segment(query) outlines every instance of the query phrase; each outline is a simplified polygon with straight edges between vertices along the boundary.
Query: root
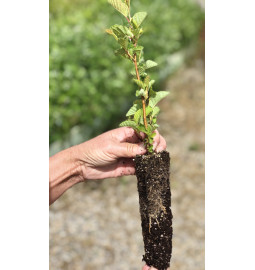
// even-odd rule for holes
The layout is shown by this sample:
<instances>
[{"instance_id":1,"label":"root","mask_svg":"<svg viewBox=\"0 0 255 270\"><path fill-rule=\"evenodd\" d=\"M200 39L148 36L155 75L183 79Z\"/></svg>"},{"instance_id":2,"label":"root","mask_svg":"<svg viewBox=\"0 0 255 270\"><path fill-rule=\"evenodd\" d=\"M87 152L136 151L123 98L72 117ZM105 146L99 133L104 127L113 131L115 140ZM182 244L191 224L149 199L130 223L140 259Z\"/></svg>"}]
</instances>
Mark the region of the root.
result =
<instances>
[{"instance_id":1,"label":"root","mask_svg":"<svg viewBox=\"0 0 255 270\"><path fill-rule=\"evenodd\" d=\"M162 200L160 197L160 204L159 202L160 209L165 213L163 214L167 214L165 206L163 206Z\"/></svg>"},{"instance_id":2,"label":"root","mask_svg":"<svg viewBox=\"0 0 255 270\"><path fill-rule=\"evenodd\" d=\"M155 219L160 229L160 227L159 222L157 218Z\"/></svg>"},{"instance_id":3,"label":"root","mask_svg":"<svg viewBox=\"0 0 255 270\"><path fill-rule=\"evenodd\" d=\"M151 230L151 219L154 217L150 216L149 217L149 233L151 233L150 228ZM160 229L160 227L159 222L157 218L155 218L156 221Z\"/></svg>"},{"instance_id":4,"label":"root","mask_svg":"<svg viewBox=\"0 0 255 270\"><path fill-rule=\"evenodd\" d=\"M149 217L149 232L150 234L151 224L151 218L153 217Z\"/></svg>"}]
</instances>

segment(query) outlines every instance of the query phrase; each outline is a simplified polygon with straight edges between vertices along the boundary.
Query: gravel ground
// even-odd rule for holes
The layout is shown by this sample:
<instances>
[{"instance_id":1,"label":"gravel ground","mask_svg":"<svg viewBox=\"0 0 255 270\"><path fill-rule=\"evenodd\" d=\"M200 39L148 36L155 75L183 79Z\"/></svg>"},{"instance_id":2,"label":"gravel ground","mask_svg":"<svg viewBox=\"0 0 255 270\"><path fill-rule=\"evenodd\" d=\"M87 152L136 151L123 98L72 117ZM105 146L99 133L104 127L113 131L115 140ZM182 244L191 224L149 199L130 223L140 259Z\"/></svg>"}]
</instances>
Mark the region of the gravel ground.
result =
<instances>
[{"instance_id":1,"label":"gravel ground","mask_svg":"<svg viewBox=\"0 0 255 270\"><path fill-rule=\"evenodd\" d=\"M96 270L100 269L109 270L140 270L144 264L141 260L143 252L143 245L140 221L136 177L124 177L124 178L95 181L79 184L69 190L57 201L50 208L50 270ZM166 138L171 156L171 177L173 224L174 235L173 240L173 251L171 263L171 270L204 270L204 68L202 60L195 60L192 65L181 69L172 77L165 89L171 89L171 93L160 105L162 111L159 117L160 133Z\"/></svg>"}]
</instances>

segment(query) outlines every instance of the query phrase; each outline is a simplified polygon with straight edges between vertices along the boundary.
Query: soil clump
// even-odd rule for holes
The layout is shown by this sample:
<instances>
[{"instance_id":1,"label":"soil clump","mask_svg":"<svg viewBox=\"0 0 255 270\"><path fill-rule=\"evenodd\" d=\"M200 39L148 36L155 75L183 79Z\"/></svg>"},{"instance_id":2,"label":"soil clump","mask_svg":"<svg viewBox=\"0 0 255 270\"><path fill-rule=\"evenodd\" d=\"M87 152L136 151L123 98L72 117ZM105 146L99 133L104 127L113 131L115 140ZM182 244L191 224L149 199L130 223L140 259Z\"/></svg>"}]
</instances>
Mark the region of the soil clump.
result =
<instances>
[{"instance_id":1,"label":"soil clump","mask_svg":"<svg viewBox=\"0 0 255 270\"><path fill-rule=\"evenodd\" d=\"M140 155L136 156L135 160L136 174L138 182L137 183L139 198L141 222L144 245L145 255L143 255L143 261L145 261L148 266L153 266L160 270L165 270L170 266L170 262L172 251L172 236L173 232L172 227L171 196L169 176L170 176L170 154L166 151L162 151L162 152L149 155Z\"/></svg>"}]
</instances>

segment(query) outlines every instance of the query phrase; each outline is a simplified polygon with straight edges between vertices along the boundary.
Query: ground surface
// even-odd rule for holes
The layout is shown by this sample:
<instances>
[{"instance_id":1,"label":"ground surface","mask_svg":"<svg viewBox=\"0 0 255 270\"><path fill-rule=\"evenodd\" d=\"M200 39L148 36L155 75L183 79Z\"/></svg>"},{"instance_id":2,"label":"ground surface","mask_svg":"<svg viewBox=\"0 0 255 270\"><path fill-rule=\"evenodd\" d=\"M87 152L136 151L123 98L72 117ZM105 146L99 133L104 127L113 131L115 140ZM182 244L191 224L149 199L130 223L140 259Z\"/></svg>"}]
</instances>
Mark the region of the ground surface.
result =
<instances>
[{"instance_id":1,"label":"ground surface","mask_svg":"<svg viewBox=\"0 0 255 270\"><path fill-rule=\"evenodd\" d=\"M68 191L50 207L50 270L140 270L143 265L141 258L144 253L140 221L136 177L127 177L122 179L111 179L80 184ZM173 225L173 250L171 264L171 270L204 270L204 264L204 68L201 60L195 60L191 66L180 69L171 79L167 88L171 90L171 94L160 105L162 112L159 118L160 127L159 131L166 138L168 145L167 149L171 155L171 178Z\"/></svg>"}]
</instances>

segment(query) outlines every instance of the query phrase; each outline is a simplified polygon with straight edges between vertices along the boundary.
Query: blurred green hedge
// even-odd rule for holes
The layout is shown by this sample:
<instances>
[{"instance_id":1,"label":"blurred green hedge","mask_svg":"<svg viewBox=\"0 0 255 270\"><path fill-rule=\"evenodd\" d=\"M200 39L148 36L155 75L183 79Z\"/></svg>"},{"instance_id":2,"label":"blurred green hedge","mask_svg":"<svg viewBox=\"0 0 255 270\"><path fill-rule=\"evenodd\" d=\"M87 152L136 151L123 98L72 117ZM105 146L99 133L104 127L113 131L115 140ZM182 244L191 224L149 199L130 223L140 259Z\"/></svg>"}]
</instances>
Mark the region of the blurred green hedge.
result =
<instances>
[{"instance_id":1,"label":"blurred green hedge","mask_svg":"<svg viewBox=\"0 0 255 270\"><path fill-rule=\"evenodd\" d=\"M134 95L135 86L130 81L130 76L127 70L131 69L130 64L114 55L115 43L109 35L105 34L104 29L116 23L121 23L122 19L105 0L50 0L50 7L50 120L50 143L66 139L72 127L81 126L84 133L88 136L93 136L113 127L117 127L118 123L124 116L127 109L131 105ZM169 67L167 59L170 55L183 49L197 38L204 19L204 15L200 7L187 0L159 0L155 1L143 0L132 0L131 4L133 12L140 11L147 11L149 15L144 24L145 33L140 41L145 48L145 58L154 60L160 63L159 67L154 71L153 78L158 80L158 88L164 77L159 74L167 74Z\"/></svg>"}]
</instances>

